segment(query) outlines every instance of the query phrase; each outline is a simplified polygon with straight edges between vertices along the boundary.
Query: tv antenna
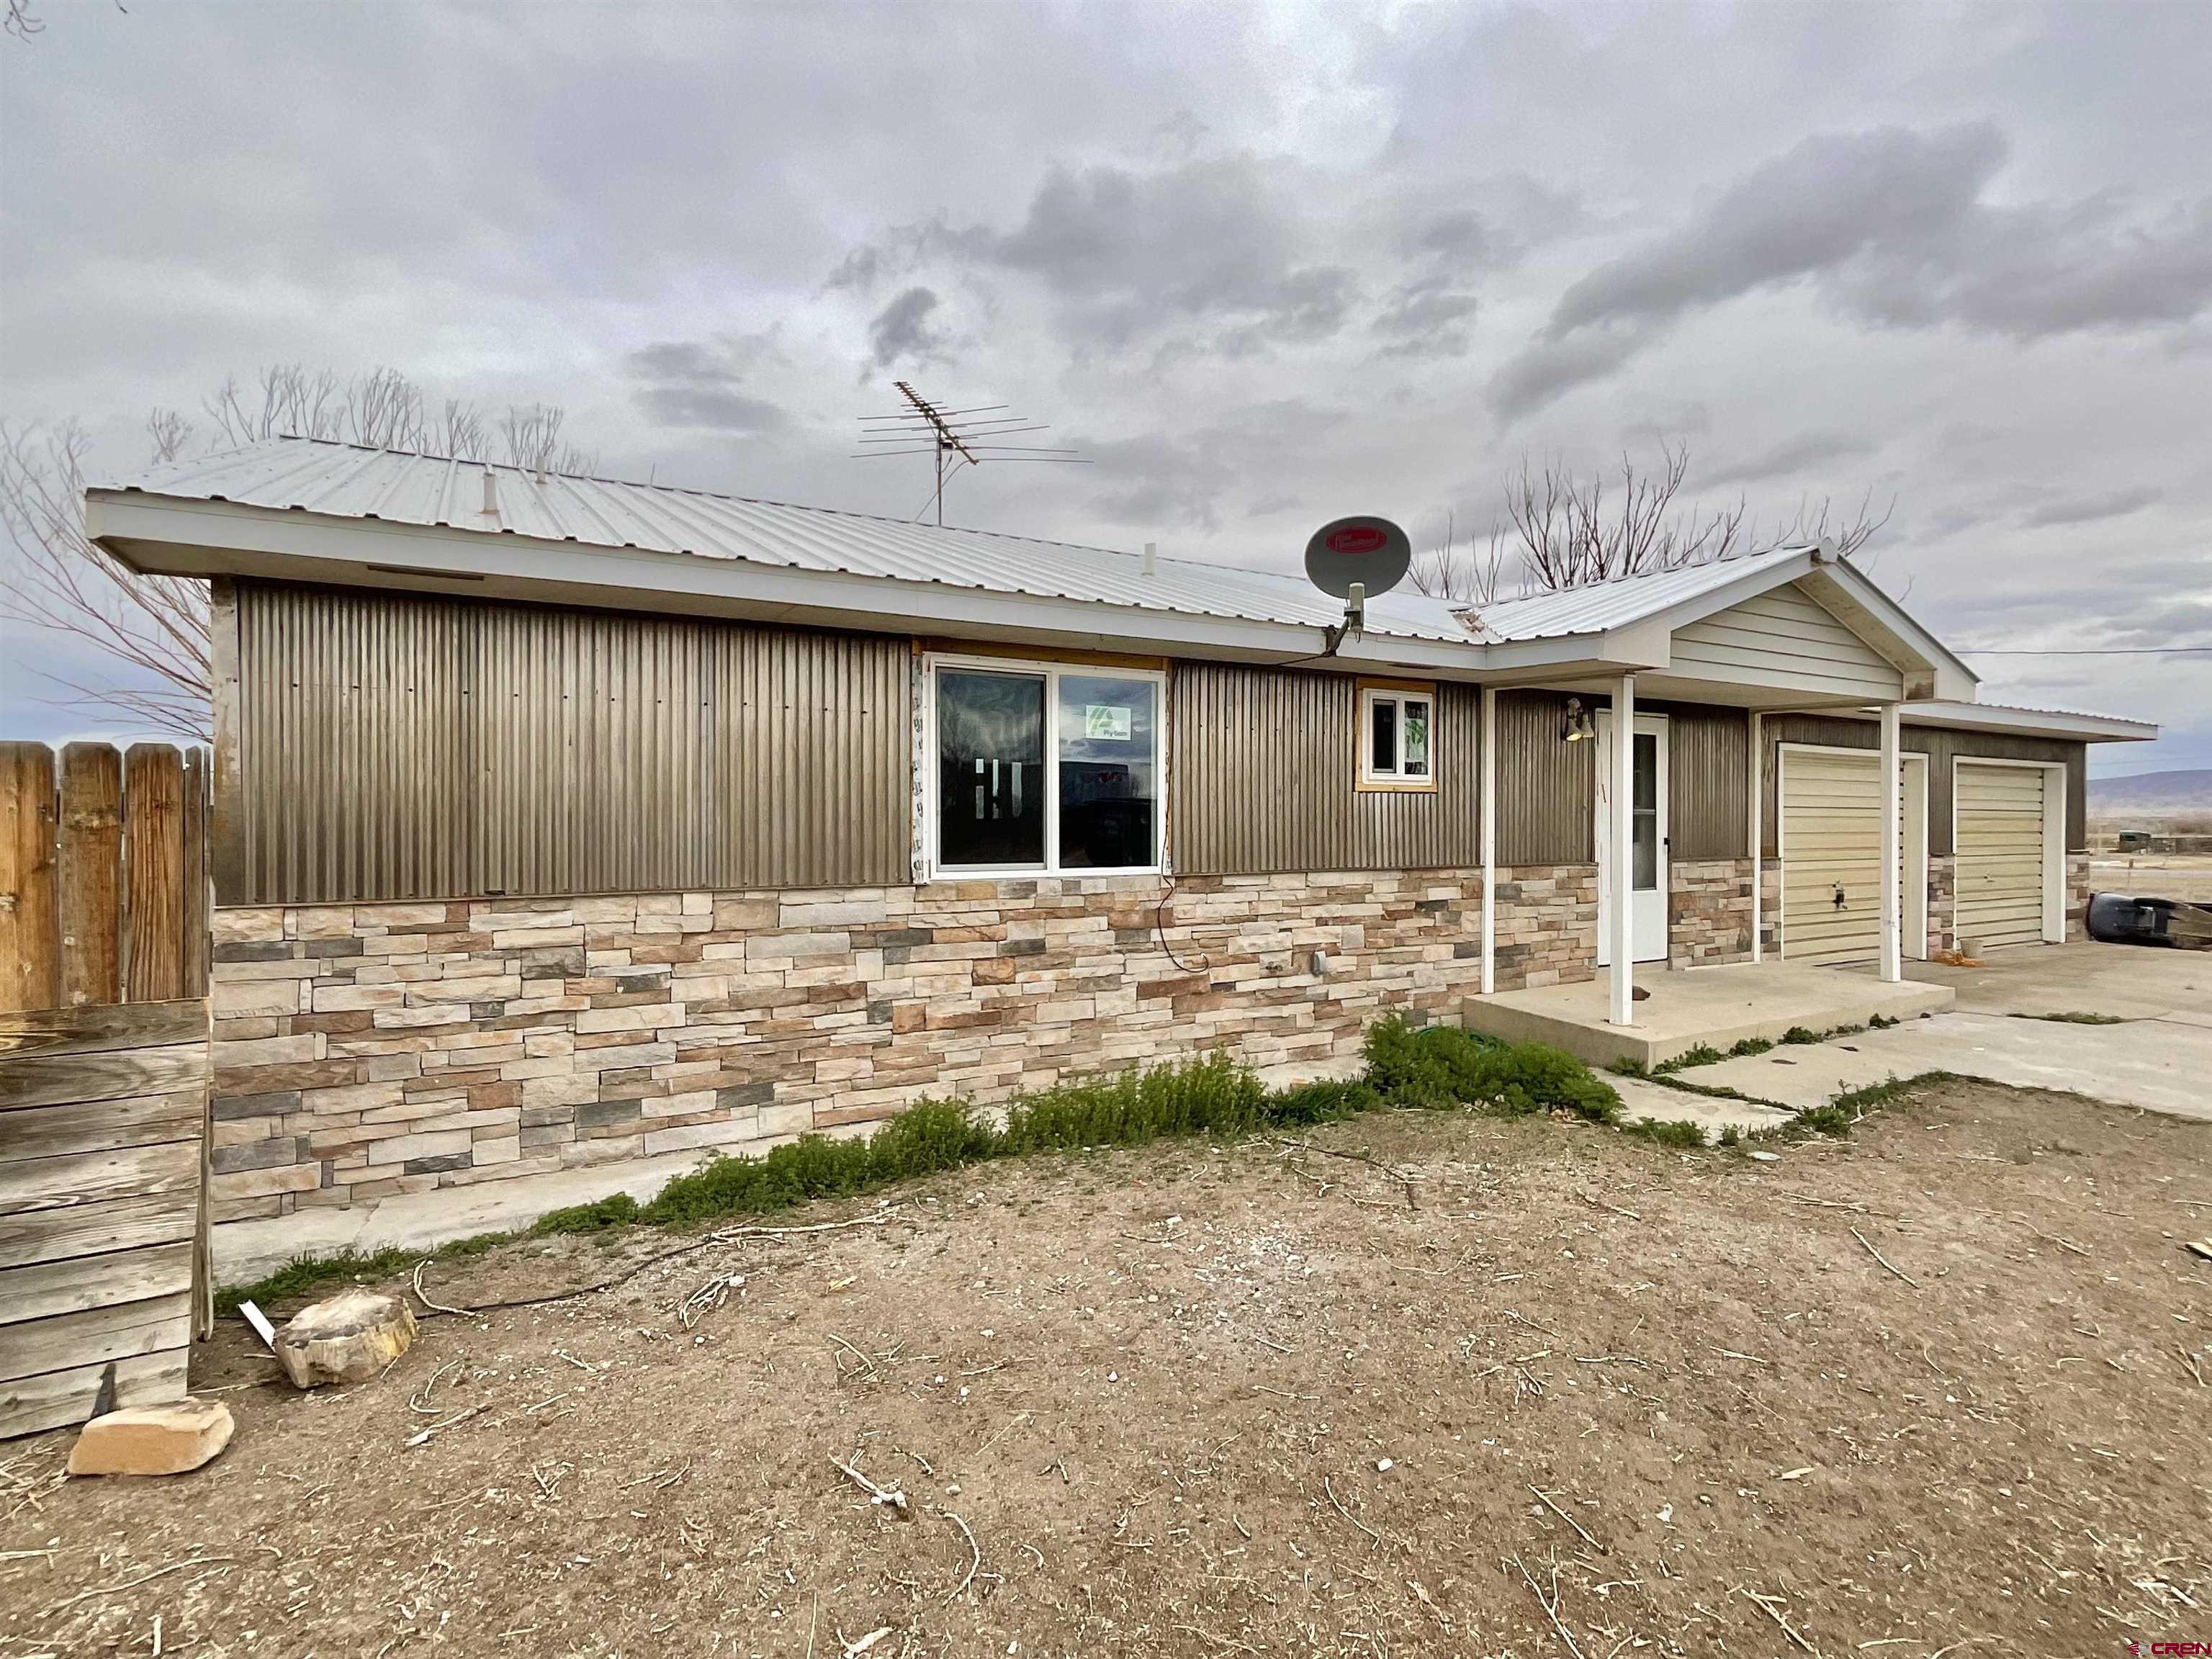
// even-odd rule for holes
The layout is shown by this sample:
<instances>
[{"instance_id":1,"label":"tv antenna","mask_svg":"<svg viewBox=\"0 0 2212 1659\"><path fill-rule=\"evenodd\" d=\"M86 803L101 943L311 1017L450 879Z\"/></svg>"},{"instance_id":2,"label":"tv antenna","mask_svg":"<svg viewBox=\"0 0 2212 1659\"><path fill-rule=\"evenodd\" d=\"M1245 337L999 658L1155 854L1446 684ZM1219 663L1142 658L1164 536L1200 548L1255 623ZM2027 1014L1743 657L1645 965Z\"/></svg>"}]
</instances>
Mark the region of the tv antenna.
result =
<instances>
[{"instance_id":1,"label":"tv antenna","mask_svg":"<svg viewBox=\"0 0 2212 1659\"><path fill-rule=\"evenodd\" d=\"M861 459L929 453L934 458L934 489L915 519L933 512L935 523L941 526L944 489L946 479L964 466L980 465L986 456L1007 460L1091 464L1073 449L998 441L1018 434L1049 430L1048 424L1028 422L1004 404L954 408L940 406L901 380L894 384L909 407L892 414L862 416Z\"/></svg>"}]
</instances>

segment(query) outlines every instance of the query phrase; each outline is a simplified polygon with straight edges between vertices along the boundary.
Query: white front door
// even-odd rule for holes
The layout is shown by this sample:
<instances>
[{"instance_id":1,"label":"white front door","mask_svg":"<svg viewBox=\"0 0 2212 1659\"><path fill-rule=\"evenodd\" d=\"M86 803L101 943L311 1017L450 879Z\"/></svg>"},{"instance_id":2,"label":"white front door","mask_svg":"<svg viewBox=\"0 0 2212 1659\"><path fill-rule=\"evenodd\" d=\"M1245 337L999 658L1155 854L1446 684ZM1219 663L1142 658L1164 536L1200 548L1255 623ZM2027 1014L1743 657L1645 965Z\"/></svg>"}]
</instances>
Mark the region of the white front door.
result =
<instances>
[{"instance_id":1,"label":"white front door","mask_svg":"<svg viewBox=\"0 0 2212 1659\"><path fill-rule=\"evenodd\" d=\"M1636 961L1666 960L1668 953L1668 722L1665 715L1638 714L1633 719L1631 860L1632 918ZM1597 712L1596 842L1599 872L1598 964L1609 966L1613 848L1611 809L1613 720L1609 710Z\"/></svg>"}]
</instances>

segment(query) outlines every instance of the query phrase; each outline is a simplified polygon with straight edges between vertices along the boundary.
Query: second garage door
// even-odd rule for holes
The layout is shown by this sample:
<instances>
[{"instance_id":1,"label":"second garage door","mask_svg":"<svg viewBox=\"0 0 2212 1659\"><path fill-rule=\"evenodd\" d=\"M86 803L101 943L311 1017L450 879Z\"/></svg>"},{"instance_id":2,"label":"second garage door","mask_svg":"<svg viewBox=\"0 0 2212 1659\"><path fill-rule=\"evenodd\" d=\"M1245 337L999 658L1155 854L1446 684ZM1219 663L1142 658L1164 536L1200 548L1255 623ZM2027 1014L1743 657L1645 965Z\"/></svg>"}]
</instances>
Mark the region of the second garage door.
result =
<instances>
[{"instance_id":1,"label":"second garage door","mask_svg":"<svg viewBox=\"0 0 2212 1659\"><path fill-rule=\"evenodd\" d=\"M2047 771L2033 767L1960 763L1956 774L1956 936L1978 950L2040 942L2044 938L2046 844L2045 830Z\"/></svg>"}]
</instances>

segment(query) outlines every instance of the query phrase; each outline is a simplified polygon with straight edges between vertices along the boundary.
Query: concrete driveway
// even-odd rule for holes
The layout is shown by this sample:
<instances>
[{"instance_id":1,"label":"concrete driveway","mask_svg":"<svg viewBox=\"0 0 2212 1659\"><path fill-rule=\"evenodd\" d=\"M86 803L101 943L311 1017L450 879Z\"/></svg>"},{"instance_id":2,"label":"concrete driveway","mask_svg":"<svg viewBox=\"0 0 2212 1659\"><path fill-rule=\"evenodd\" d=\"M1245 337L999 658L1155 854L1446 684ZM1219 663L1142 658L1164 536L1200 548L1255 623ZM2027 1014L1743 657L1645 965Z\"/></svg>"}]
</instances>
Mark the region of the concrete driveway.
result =
<instances>
[{"instance_id":1,"label":"concrete driveway","mask_svg":"<svg viewBox=\"0 0 2212 1659\"><path fill-rule=\"evenodd\" d=\"M1892 1079L1940 1070L2017 1086L2077 1093L2114 1104L2212 1121L2212 954L2085 943L1995 952L1981 969L1910 963L1911 978L1951 985L1959 997L1954 1011L1818 1045L1796 1045L1687 1070L1682 1076L1794 1109L1820 1105L1842 1092ZM2118 1024L2083 1024L2052 1020L2053 1014L2094 1014Z\"/></svg>"}]
</instances>

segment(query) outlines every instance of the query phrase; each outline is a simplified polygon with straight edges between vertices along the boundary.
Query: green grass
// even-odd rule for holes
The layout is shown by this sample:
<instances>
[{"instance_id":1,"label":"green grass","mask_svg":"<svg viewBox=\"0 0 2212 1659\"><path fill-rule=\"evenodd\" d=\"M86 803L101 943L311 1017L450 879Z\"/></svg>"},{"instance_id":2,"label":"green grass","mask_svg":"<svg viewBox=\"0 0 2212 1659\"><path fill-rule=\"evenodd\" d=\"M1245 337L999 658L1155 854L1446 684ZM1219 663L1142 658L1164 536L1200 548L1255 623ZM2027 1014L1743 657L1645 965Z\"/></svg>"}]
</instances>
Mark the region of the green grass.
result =
<instances>
[{"instance_id":1,"label":"green grass","mask_svg":"<svg viewBox=\"0 0 2212 1659\"><path fill-rule=\"evenodd\" d=\"M2124 1018L2094 1012L2063 1011L2038 1014L2014 1013L2011 1018L2093 1026L2111 1025L2127 1023Z\"/></svg>"},{"instance_id":2,"label":"green grass","mask_svg":"<svg viewBox=\"0 0 2212 1659\"><path fill-rule=\"evenodd\" d=\"M1752 1057L1769 1052L1776 1046L1771 1040L1758 1037L1747 1037L1735 1043L1729 1052L1734 1057Z\"/></svg>"},{"instance_id":3,"label":"green grass","mask_svg":"<svg viewBox=\"0 0 2212 1659\"><path fill-rule=\"evenodd\" d=\"M1699 1043L1685 1050L1680 1054L1652 1067L1652 1074L1658 1075L1673 1073L1683 1069L1717 1063L1727 1057L1719 1050L1707 1044Z\"/></svg>"},{"instance_id":4,"label":"green grass","mask_svg":"<svg viewBox=\"0 0 2212 1659\"><path fill-rule=\"evenodd\" d=\"M1697 1124L1686 1120L1651 1119L1626 1123L1621 1126L1625 1133L1650 1139L1663 1146L1701 1149L1707 1145L1703 1129Z\"/></svg>"},{"instance_id":5,"label":"green grass","mask_svg":"<svg viewBox=\"0 0 2212 1659\"><path fill-rule=\"evenodd\" d=\"M260 1279L246 1285L218 1288L213 1304L218 1316L234 1315L241 1303L250 1301L264 1309L277 1302L304 1301L337 1285L383 1279L409 1270L425 1257L447 1260L480 1255L515 1236L503 1233L485 1233L453 1241L434 1250L390 1247L368 1254L347 1251L327 1256L300 1256Z\"/></svg>"},{"instance_id":6,"label":"green grass","mask_svg":"<svg viewBox=\"0 0 2212 1659\"><path fill-rule=\"evenodd\" d=\"M966 1102L922 1100L890 1118L867 1138L806 1135L759 1155L723 1156L672 1181L647 1204L623 1194L546 1212L523 1236L614 1235L636 1226L682 1227L770 1214L818 1199L860 1197L950 1170L1041 1152L1136 1146L1170 1138L1230 1138L1342 1121L1385 1108L1480 1110L1508 1116L1562 1109L1594 1122L1616 1121L1620 1097L1577 1059L1544 1045L1506 1042L1446 1026L1418 1027L1395 1016L1370 1025L1364 1039L1365 1077L1267 1091L1250 1068L1224 1052L1015 1096L998 1124ZM456 1242L434 1251L397 1249L300 1260L258 1282L219 1291L216 1306L228 1314L243 1299L262 1304L301 1300L334 1285L395 1276L422 1259L478 1254L512 1236L491 1234Z\"/></svg>"}]
</instances>

